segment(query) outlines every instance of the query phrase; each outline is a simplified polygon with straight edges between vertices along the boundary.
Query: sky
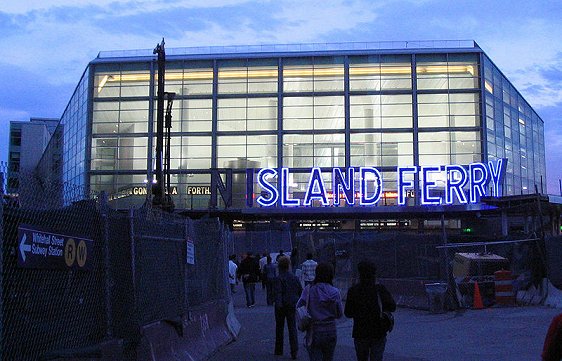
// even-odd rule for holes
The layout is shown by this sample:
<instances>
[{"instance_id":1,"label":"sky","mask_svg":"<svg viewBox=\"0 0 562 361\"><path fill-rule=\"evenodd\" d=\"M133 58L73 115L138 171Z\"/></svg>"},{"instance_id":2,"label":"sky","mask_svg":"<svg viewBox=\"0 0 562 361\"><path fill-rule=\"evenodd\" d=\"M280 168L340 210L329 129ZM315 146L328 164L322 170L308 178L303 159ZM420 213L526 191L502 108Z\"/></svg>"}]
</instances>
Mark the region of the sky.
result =
<instances>
[{"instance_id":1,"label":"sky","mask_svg":"<svg viewBox=\"0 0 562 361\"><path fill-rule=\"evenodd\" d=\"M117 50L152 49L164 36L167 48L202 46L352 42L435 40L475 40L544 120L548 193L559 194L558 180L562 177L562 1L438 0L204 0L32 0L18 1L0 0L0 161L7 161L9 121L25 121L32 117L60 118L86 66L100 51Z\"/></svg>"}]
</instances>

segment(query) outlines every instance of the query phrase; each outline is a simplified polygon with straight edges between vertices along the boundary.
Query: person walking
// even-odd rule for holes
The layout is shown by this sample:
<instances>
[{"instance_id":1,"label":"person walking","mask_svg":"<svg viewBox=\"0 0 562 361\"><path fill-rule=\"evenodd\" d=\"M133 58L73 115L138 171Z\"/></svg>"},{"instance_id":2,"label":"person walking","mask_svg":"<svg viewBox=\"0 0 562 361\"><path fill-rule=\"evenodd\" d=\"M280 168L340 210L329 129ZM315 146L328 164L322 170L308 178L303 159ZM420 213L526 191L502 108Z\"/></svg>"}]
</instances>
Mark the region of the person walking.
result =
<instances>
[{"instance_id":1,"label":"person walking","mask_svg":"<svg viewBox=\"0 0 562 361\"><path fill-rule=\"evenodd\" d=\"M261 280L262 285L262 289L266 289L266 282L264 274L264 268L267 262L267 256L270 254L266 252L264 252L262 256L259 260L259 264L260 274L262 275Z\"/></svg>"},{"instance_id":2,"label":"person walking","mask_svg":"<svg viewBox=\"0 0 562 361\"><path fill-rule=\"evenodd\" d=\"M386 342L387 329L384 321L381 317L381 310L378 304L382 305L382 311L394 312L396 309L396 303L386 288L382 285L376 284L376 267L372 262L365 261L358 263L359 282L348 290L344 312L346 317L353 318L353 325L352 336L354 340L356 355L358 361L382 361Z\"/></svg>"},{"instance_id":3,"label":"person walking","mask_svg":"<svg viewBox=\"0 0 562 361\"><path fill-rule=\"evenodd\" d=\"M274 295L274 291L273 287L274 285L274 281L278 274L277 268L276 264L272 263L272 259L270 255L266 255L266 264L264 265L262 274L263 276L263 281L266 286L266 301L268 306L273 305L275 300Z\"/></svg>"},{"instance_id":4,"label":"person walking","mask_svg":"<svg viewBox=\"0 0 562 361\"><path fill-rule=\"evenodd\" d=\"M545 338L542 355L541 356L543 361L558 361L562 360L562 313L553 318L550 325Z\"/></svg>"},{"instance_id":5,"label":"person walking","mask_svg":"<svg viewBox=\"0 0 562 361\"><path fill-rule=\"evenodd\" d=\"M296 276L296 269L297 269L299 264L299 260L298 249L295 247L294 247L291 252L290 258L293 275L294 273Z\"/></svg>"},{"instance_id":6,"label":"person walking","mask_svg":"<svg viewBox=\"0 0 562 361\"><path fill-rule=\"evenodd\" d=\"M312 326L306 331L305 341L310 361L332 361L337 340L336 319L341 318L343 314L343 308L340 291L339 289L333 286L334 269L332 265L328 263L319 263L316 268L314 281L304 289L298 302L297 307L308 304L308 310L312 320Z\"/></svg>"},{"instance_id":7,"label":"person walking","mask_svg":"<svg viewBox=\"0 0 562 361\"><path fill-rule=\"evenodd\" d=\"M236 257L235 253L229 256L228 268L229 276L229 283L232 296L236 291L235 286L236 288L237 280L237 273L238 267L235 262L236 258Z\"/></svg>"},{"instance_id":8,"label":"person walking","mask_svg":"<svg viewBox=\"0 0 562 361\"><path fill-rule=\"evenodd\" d=\"M243 283L246 299L247 307L251 308L255 306L255 285L258 281L260 276L259 267L258 261L254 258L252 252L247 252L247 255L242 261L239 268L239 273Z\"/></svg>"},{"instance_id":9,"label":"person walking","mask_svg":"<svg viewBox=\"0 0 562 361\"><path fill-rule=\"evenodd\" d=\"M317 268L318 263L315 261L313 259L312 253L307 253L307 257L306 255L307 260L302 264L302 271L301 276L305 286L312 284L315 278L316 266Z\"/></svg>"},{"instance_id":10,"label":"person walking","mask_svg":"<svg viewBox=\"0 0 562 361\"><path fill-rule=\"evenodd\" d=\"M298 341L295 316L296 305L302 290L299 280L290 271L290 258L283 256L278 259L278 264L279 274L274 280L275 317L276 327L276 337L274 355L283 355L284 331L284 324L286 319L288 329L291 358L296 360L298 351Z\"/></svg>"}]
</instances>

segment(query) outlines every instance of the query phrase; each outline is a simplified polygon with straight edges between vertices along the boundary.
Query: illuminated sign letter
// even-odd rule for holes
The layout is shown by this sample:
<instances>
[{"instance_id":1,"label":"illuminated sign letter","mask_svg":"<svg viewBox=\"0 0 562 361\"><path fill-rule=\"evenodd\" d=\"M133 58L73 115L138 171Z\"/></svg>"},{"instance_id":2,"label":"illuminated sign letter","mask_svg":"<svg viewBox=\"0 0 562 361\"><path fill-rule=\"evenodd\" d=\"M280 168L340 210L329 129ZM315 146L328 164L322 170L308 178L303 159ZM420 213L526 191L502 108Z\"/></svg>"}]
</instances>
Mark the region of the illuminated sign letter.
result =
<instances>
[{"instance_id":1,"label":"illuminated sign letter","mask_svg":"<svg viewBox=\"0 0 562 361\"><path fill-rule=\"evenodd\" d=\"M491 181L493 185L492 192L494 197L500 197L502 194L502 187L503 177L504 177L507 164L507 158L502 158L497 160L495 167L492 161L489 161L488 163Z\"/></svg>"},{"instance_id":2,"label":"illuminated sign letter","mask_svg":"<svg viewBox=\"0 0 562 361\"><path fill-rule=\"evenodd\" d=\"M469 165L470 181L470 203L477 203L480 197L485 195L485 187L488 181L488 169L485 164L481 163L472 163ZM480 176L477 176L479 172Z\"/></svg>"},{"instance_id":3,"label":"illuminated sign letter","mask_svg":"<svg viewBox=\"0 0 562 361\"><path fill-rule=\"evenodd\" d=\"M360 167L360 205L365 206L372 205L376 204L379 200L381 196L382 190L382 178L380 172L376 168L370 167ZM366 179L371 178L374 182L375 188L375 193L371 197L367 197L368 179ZM368 177L368 174L372 176Z\"/></svg>"},{"instance_id":4,"label":"illuminated sign letter","mask_svg":"<svg viewBox=\"0 0 562 361\"><path fill-rule=\"evenodd\" d=\"M268 176L273 177L277 176L277 171L273 169L267 168L262 168L258 173L257 179L261 189L266 191L270 196L266 198L261 195L256 199L257 203L264 207L269 207L273 205L277 202L279 197L279 193L277 189L270 183L266 179Z\"/></svg>"},{"instance_id":5,"label":"illuminated sign letter","mask_svg":"<svg viewBox=\"0 0 562 361\"><path fill-rule=\"evenodd\" d=\"M289 169L287 168L282 168L281 171L281 205L284 206L299 206L300 204L300 200L298 199L293 199L289 198L288 179L289 181Z\"/></svg>"},{"instance_id":6,"label":"illuminated sign letter","mask_svg":"<svg viewBox=\"0 0 562 361\"><path fill-rule=\"evenodd\" d=\"M343 192L346 200L347 205L354 205L355 194L354 187L354 168L351 167L347 169L347 182L345 182L344 177L342 173L340 168L333 168L333 185L334 205L339 207L340 201L340 188Z\"/></svg>"},{"instance_id":7,"label":"illuminated sign letter","mask_svg":"<svg viewBox=\"0 0 562 361\"><path fill-rule=\"evenodd\" d=\"M426 167L421 167L423 181L421 189L421 205L440 205L442 200L440 196L430 196L430 188L435 188L436 184L435 182L428 179L428 173L434 173L440 171L440 167L433 167L430 166Z\"/></svg>"},{"instance_id":8,"label":"illuminated sign letter","mask_svg":"<svg viewBox=\"0 0 562 361\"><path fill-rule=\"evenodd\" d=\"M447 179L447 183L445 189L445 200L446 204L453 204L454 200L452 199L455 193L461 204L467 204L468 202L465 194L462 188L465 186L468 180L468 174L466 170L463 166L457 165L449 165L445 167ZM455 176L456 173L459 176Z\"/></svg>"},{"instance_id":9,"label":"illuminated sign letter","mask_svg":"<svg viewBox=\"0 0 562 361\"><path fill-rule=\"evenodd\" d=\"M314 167L311 172L303 204L306 206L312 205L312 199L316 198L321 200L323 206L327 206L329 205L324 184L322 177L320 168Z\"/></svg>"},{"instance_id":10,"label":"illuminated sign letter","mask_svg":"<svg viewBox=\"0 0 562 361\"><path fill-rule=\"evenodd\" d=\"M397 183L398 195L398 205L405 205L406 201L405 192L404 193L405 188L413 188L414 186L413 181L408 181L404 180L404 174L409 173L413 174L417 172L417 166L410 167L397 167L398 175Z\"/></svg>"}]
</instances>

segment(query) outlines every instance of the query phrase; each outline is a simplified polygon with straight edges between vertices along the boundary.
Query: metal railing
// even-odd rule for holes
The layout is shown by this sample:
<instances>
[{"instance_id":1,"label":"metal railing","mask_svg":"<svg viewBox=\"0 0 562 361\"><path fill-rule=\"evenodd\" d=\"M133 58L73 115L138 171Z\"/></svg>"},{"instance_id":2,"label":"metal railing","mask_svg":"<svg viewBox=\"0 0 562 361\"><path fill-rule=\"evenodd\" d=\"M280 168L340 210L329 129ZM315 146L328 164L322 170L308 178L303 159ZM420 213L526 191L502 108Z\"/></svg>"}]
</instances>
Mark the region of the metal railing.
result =
<instances>
[{"instance_id":1,"label":"metal railing","mask_svg":"<svg viewBox=\"0 0 562 361\"><path fill-rule=\"evenodd\" d=\"M476 43L472 40L420 40L416 41L390 41L368 42L349 42L327 43L291 44L251 45L215 46L169 48L165 51L171 56L190 55L238 54L269 53L315 52L338 51L384 50L417 49L444 49L473 48L477 47ZM140 49L136 50L125 50L103 51L99 52L98 58L151 57L154 56L152 49Z\"/></svg>"}]
</instances>

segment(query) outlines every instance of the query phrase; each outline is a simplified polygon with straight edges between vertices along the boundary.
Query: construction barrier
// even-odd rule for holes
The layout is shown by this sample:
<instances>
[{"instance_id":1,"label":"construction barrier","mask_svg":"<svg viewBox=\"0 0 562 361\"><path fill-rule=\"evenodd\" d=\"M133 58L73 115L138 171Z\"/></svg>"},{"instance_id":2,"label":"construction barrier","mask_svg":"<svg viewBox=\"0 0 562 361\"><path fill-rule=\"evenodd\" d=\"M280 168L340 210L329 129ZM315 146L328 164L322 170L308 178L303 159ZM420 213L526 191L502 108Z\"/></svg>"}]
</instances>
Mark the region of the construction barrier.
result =
<instances>
[{"instance_id":1,"label":"construction barrier","mask_svg":"<svg viewBox=\"0 0 562 361\"><path fill-rule=\"evenodd\" d=\"M558 308L562 308L562 290L553 285L548 279L544 279L543 282L544 285L547 290L548 294L545 300L544 304L551 307Z\"/></svg>"},{"instance_id":2,"label":"construction barrier","mask_svg":"<svg viewBox=\"0 0 562 361\"><path fill-rule=\"evenodd\" d=\"M137 360L141 361L190 360L194 361L205 360L220 347L234 340L236 336L232 334L227 324L227 314L228 306L220 300L207 303L193 310L186 316L175 322L171 320L159 321L142 327L142 336L137 355Z\"/></svg>"},{"instance_id":3,"label":"construction barrier","mask_svg":"<svg viewBox=\"0 0 562 361\"><path fill-rule=\"evenodd\" d=\"M513 287L513 276L511 271L507 270L501 270L494 272L495 296L496 304L503 306L511 306L515 305L515 295Z\"/></svg>"}]
</instances>

